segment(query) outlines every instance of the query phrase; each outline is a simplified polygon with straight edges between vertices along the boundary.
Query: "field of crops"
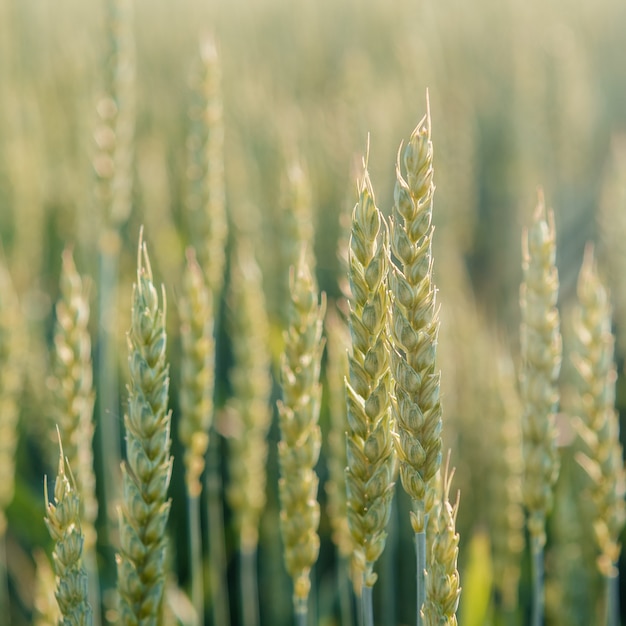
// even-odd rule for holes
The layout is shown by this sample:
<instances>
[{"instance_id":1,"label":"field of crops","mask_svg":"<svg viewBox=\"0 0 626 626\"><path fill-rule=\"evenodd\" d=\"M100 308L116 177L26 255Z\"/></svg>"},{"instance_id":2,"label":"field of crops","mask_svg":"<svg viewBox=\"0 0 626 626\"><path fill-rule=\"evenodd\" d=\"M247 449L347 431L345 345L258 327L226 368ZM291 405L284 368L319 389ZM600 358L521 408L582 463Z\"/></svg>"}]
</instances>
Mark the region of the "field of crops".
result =
<instances>
[{"instance_id":1,"label":"field of crops","mask_svg":"<svg viewBox=\"0 0 626 626\"><path fill-rule=\"evenodd\" d=\"M455 624L466 626L626 624L626 588L619 581L626 487L619 424L626 411L626 72L626 5L620 0L475 0L180 0L0 0L0 623L13 626L65 624L373 626Z\"/></svg>"}]
</instances>

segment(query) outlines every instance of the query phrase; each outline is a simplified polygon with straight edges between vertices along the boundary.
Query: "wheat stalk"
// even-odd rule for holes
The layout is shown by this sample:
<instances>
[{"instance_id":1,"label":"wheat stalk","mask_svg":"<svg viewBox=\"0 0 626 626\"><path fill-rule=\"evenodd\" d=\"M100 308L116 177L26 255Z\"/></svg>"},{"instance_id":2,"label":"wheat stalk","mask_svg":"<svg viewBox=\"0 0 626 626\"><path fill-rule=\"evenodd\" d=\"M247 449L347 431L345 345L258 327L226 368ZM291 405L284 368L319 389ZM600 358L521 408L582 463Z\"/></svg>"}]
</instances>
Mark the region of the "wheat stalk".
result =
<instances>
[{"instance_id":1,"label":"wheat stalk","mask_svg":"<svg viewBox=\"0 0 626 626\"><path fill-rule=\"evenodd\" d=\"M54 502L49 502L47 480L44 484L46 511L45 523L54 542L53 561L57 579L55 596L61 613L63 626L89 626L93 623L91 606L88 601L88 583L86 574L82 564L82 557L84 538L81 528L81 504L76 485L67 460L64 456L59 435L60 454L57 477L54 490Z\"/></svg>"},{"instance_id":2,"label":"wheat stalk","mask_svg":"<svg viewBox=\"0 0 626 626\"><path fill-rule=\"evenodd\" d=\"M396 170L396 180L391 228L391 248L398 265L392 265L389 283L393 295L392 316L392 343L391 360L394 379L394 400L393 404L396 432L396 442L402 485L413 501L411 520L417 547L417 623L420 624L420 610L424 600L425 534L429 513L434 501L434 479L441 465L441 449L442 411L439 397L440 375L435 368L436 351L439 322L436 300L436 291L432 279L432 213L434 192L430 111L413 132L402 154L406 180L403 176L399 152Z\"/></svg>"},{"instance_id":3,"label":"wheat stalk","mask_svg":"<svg viewBox=\"0 0 626 626\"><path fill-rule=\"evenodd\" d=\"M586 450L578 454L577 458L591 479L591 498L595 505L594 535L599 549L598 566L600 572L605 579L608 592L617 582L617 564L621 550L619 539L626 522L626 505L624 501L626 490L626 473L624 469L623 453L619 438L619 419L614 407L615 401L615 387L617 375L614 363L614 338L611 331L612 311L608 294L598 275L592 247L588 246L585 251L584 261L580 271L577 290L578 304L575 309L573 325L577 341L577 349L571 356L579 375L577 390L580 418L577 423L579 432L585 444ZM617 614L613 614L613 600L609 600L606 623L618 624Z\"/></svg>"},{"instance_id":4,"label":"wheat stalk","mask_svg":"<svg viewBox=\"0 0 626 626\"><path fill-rule=\"evenodd\" d=\"M371 592L377 577L373 569L384 548L387 534L385 529L391 513L396 465L391 426L388 318L389 299L386 284L388 265L388 240L387 227L376 205L369 174L365 168L359 187L359 199L353 211L349 258L349 274L352 294L349 317L352 340L352 352L349 358L349 377L346 381L348 416L346 485L348 501L348 523L356 546L355 555L362 573L362 602L365 624L373 624Z\"/></svg>"},{"instance_id":5,"label":"wheat stalk","mask_svg":"<svg viewBox=\"0 0 626 626\"><path fill-rule=\"evenodd\" d=\"M557 384L561 363L562 342L559 327L559 314L556 307L558 295L558 274L555 264L556 238L553 214L545 208L541 191L531 227L523 236L523 267L524 279L520 292L522 320L520 333L522 366L521 379L521 394L523 405L523 454L525 463L523 493L524 502L529 514L528 522L533 558L534 601L533 606L533 625L538 626L543 621L543 550L546 539L545 532L546 518L553 505L553 488L559 472L559 460L556 442L555 413L559 399Z\"/></svg>"},{"instance_id":6,"label":"wheat stalk","mask_svg":"<svg viewBox=\"0 0 626 626\"><path fill-rule=\"evenodd\" d=\"M320 540L317 532L321 508L317 502L318 478L314 468L318 460L321 446L321 433L318 423L321 399L320 370L324 343L322 335L326 303L324 294L319 305L317 285L307 261L307 250L302 248L299 263L291 268L290 277L291 302L289 327L285 334L285 346L281 362L280 378L284 399L278 403L281 437L278 448L280 469L279 491L281 507L280 518L286 568L294 583L294 608L298 623L306 623L307 603L310 590L310 570L318 558Z\"/></svg>"},{"instance_id":7,"label":"wheat stalk","mask_svg":"<svg viewBox=\"0 0 626 626\"><path fill-rule=\"evenodd\" d=\"M167 497L172 467L170 429L171 415L168 411L169 367L166 361L165 294L160 308L158 293L152 281L152 273L146 247L140 234L138 256L137 281L133 289L131 328L128 335L130 378L128 408L124 421L126 434L127 461L122 465L123 483L123 501L120 511L120 536L121 550L117 557L120 604L120 618L125 625L158 624L161 618L165 572L165 560L167 544L165 533L171 503Z\"/></svg>"}]
</instances>

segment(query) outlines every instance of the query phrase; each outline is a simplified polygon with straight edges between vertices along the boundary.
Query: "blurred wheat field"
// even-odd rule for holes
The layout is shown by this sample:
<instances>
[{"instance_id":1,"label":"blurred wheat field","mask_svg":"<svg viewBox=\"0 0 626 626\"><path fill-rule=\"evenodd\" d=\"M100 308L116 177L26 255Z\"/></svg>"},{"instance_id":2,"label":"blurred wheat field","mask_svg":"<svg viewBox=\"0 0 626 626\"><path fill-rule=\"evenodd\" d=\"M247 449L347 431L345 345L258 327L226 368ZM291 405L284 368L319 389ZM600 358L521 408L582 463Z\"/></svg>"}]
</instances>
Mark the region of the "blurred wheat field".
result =
<instances>
[{"instance_id":1,"label":"blurred wheat field","mask_svg":"<svg viewBox=\"0 0 626 626\"><path fill-rule=\"evenodd\" d=\"M182 402L181 308L187 297L184 275L186 248L195 246L200 264L219 246L217 282L208 284L215 324L213 416L205 462L216 482L198 497L206 624L252 624L239 590L241 572L257 569L260 624L292 624L291 582L285 569L279 525L278 399L282 397L279 370L288 325L289 267L298 261L300 246L309 247L319 290L326 293L329 310L344 298L347 268L337 252L347 235L346 220L356 202L364 155L382 216L392 214L397 150L424 114L429 93L434 151L433 269L441 322L437 355L443 411L443 444L456 468L449 501L462 492L456 520L462 593L458 613L460 626L531 623L531 561L519 498L521 469L519 298L522 230L530 225L540 185L555 216L563 343L560 411L556 417L561 468L545 530L545 624L599 624L603 595L588 499L589 479L576 459L583 445L576 432L578 372L569 355L579 349L571 321L585 243L595 242L599 273L610 289L616 347L618 413L626 410L626 388L623 383L626 312L624 237L626 233L626 6L619 0L496 1L276 0L191 1L106 0L50 2L38 0L0 0L0 260L9 272L0 278L0 483L16 482L11 493L0 490L0 534L4 534L7 589L0 593L1 614L15 626L45 622L33 594L42 557L54 550L45 522L44 475L52 485L59 461L54 357L63 251L69 247L85 283L95 396L94 465L98 505L96 559L103 610L93 613L102 624L117 620L115 554L120 551L115 482L122 478L109 457L125 457L124 424L130 379L127 346L139 232L143 228L157 291L165 287L173 464L171 473L164 624L191 624L195 564L189 554L185 450L178 435ZM201 224L189 220L190 195L212 192L192 187L194 107L202 42L214 41L219 67L223 137L224 206L229 234L222 244L208 243ZM331 347L321 364L319 490L319 556L310 576L309 623L331 626L356 617L344 557L332 543L338 528L327 512L334 446L330 371ZM406 523L411 503L398 482L373 598L377 624L414 624L414 539ZM248 416L242 395L260 387L270 411L260 460L266 476L256 538L241 530L243 513L232 491L234 449ZM111 185L102 164L112 140L126 174ZM260 361L245 361L253 374L239 373L244 337ZM241 559L242 544L256 549L256 565ZM221 582L211 560L221 549L224 569ZM247 305L237 290L252 277ZM107 193L121 201L119 213L111 212ZM214 522L216 513L224 525L221 541ZM127 113L128 127L113 126ZM268 350L269 368L259 352Z\"/></svg>"}]
</instances>

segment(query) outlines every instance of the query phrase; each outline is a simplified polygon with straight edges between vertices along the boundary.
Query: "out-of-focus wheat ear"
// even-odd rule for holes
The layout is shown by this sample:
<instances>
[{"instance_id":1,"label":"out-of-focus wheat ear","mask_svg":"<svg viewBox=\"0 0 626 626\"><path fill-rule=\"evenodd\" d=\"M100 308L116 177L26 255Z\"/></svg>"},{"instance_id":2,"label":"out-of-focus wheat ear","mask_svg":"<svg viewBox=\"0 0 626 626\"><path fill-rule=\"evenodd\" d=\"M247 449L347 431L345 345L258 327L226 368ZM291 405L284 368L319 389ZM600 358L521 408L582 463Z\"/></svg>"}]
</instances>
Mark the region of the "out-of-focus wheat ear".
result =
<instances>
[{"instance_id":1,"label":"out-of-focus wheat ear","mask_svg":"<svg viewBox=\"0 0 626 626\"><path fill-rule=\"evenodd\" d=\"M523 471L521 417L522 412L513 364L508 356L502 355L496 363L494 386L495 406L498 413L498 422L493 443L495 449L489 479L491 483L490 493L491 541L494 576L493 580L501 608L506 614L514 611L518 605L518 590L521 571L521 556L525 546L524 531L524 516L522 496L522 477Z\"/></svg>"},{"instance_id":2,"label":"out-of-focus wheat ear","mask_svg":"<svg viewBox=\"0 0 626 626\"><path fill-rule=\"evenodd\" d=\"M213 295L208 289L193 248L188 248L187 253L187 261L183 278L183 291L180 302L181 332L182 349L180 395L181 415L179 423L179 436L184 446L185 477L188 495L193 498L199 497L202 489L200 478L204 469L205 457L213 415L213 400L215 347L213 335Z\"/></svg>"},{"instance_id":3,"label":"out-of-focus wheat ear","mask_svg":"<svg viewBox=\"0 0 626 626\"><path fill-rule=\"evenodd\" d=\"M392 341L391 360L394 382L393 414L396 433L395 439L402 485L412 500L411 522L416 541L417 567L417 624L420 625L421 608L425 596L423 572L426 565L425 534L429 513L435 499L434 480L441 465L442 432L442 410L440 402L440 375L435 366L439 318L432 273L433 199L435 187L433 180L433 151L430 109L413 132L404 150L400 147L396 169L396 180L391 224L391 251L397 262L390 267L389 282L392 298Z\"/></svg>"},{"instance_id":4,"label":"out-of-focus wheat ear","mask_svg":"<svg viewBox=\"0 0 626 626\"><path fill-rule=\"evenodd\" d=\"M54 396L55 416L61 436L64 440L68 463L74 468L77 488L81 496L82 509L81 514L82 528L85 541L84 560L89 579L89 600L95 612L99 612L100 600L98 573L95 549L97 536L95 527L98 511L98 505L95 488L96 479L94 469L92 444L94 431L93 412L94 407L93 370L91 356L91 340L88 327L90 313L88 290L76 268L71 250L67 248L63 253L60 283L60 298L56 306L56 322L54 340L53 369L54 374L51 385ZM98 614L93 620L99 624Z\"/></svg>"},{"instance_id":5,"label":"out-of-focus wheat ear","mask_svg":"<svg viewBox=\"0 0 626 626\"><path fill-rule=\"evenodd\" d=\"M622 355L626 354L626 286L623 281L626 270L626 248L623 244L626 237L626 137L614 137L613 144L604 179L598 211L598 223L600 238L600 244L598 248L598 256L602 267L606 272L607 283L611 291L617 335L617 348Z\"/></svg>"},{"instance_id":6,"label":"out-of-focus wheat ear","mask_svg":"<svg viewBox=\"0 0 626 626\"><path fill-rule=\"evenodd\" d=\"M171 415L168 410L169 367L166 361L165 293L160 306L158 292L154 285L146 246L140 234L138 256L137 279L133 289L131 328L128 334L130 381L128 388L128 411L124 419L126 438L127 459L122 466L123 498L119 512L121 549L117 557L121 623L132 625L155 625L160 623L165 579L165 563L167 540L165 532L171 503L167 498L172 468L170 429Z\"/></svg>"},{"instance_id":7,"label":"out-of-focus wheat ear","mask_svg":"<svg viewBox=\"0 0 626 626\"><path fill-rule=\"evenodd\" d=\"M62 625L67 626L92 626L92 609L88 601L88 581L82 562L84 538L81 528L81 502L69 464L63 453L60 436L59 437L60 455L53 502L48 501L47 479L44 484L46 511L45 523L55 544L52 556L56 575L56 590L55 595L62 617Z\"/></svg>"},{"instance_id":8,"label":"out-of-focus wheat ear","mask_svg":"<svg viewBox=\"0 0 626 626\"><path fill-rule=\"evenodd\" d=\"M61 620L61 615L55 595L56 582L54 572L48 557L42 550L38 548L33 553L36 566L36 574L35 588L33 596L33 606L34 610L33 619L33 626L57 626Z\"/></svg>"},{"instance_id":9,"label":"out-of-focus wheat ear","mask_svg":"<svg viewBox=\"0 0 626 626\"><path fill-rule=\"evenodd\" d=\"M95 476L93 466L92 442L94 429L93 418L94 397L91 352L91 341L88 329L90 310L88 298L88 289L77 271L71 250L67 248L63 254L60 281L60 298L56 305L56 322L54 339L53 371L55 376L51 383L54 399L56 419L61 436L65 442L65 450L68 462L74 470L78 490L81 496L83 510L81 516L86 553L94 548L96 539L95 522L97 517L98 505L95 493Z\"/></svg>"},{"instance_id":10,"label":"out-of-focus wheat ear","mask_svg":"<svg viewBox=\"0 0 626 626\"><path fill-rule=\"evenodd\" d=\"M24 338L18 301L9 272L4 263L4 259L0 255L0 608L8 613L9 601L6 553L5 544L7 525L5 511L13 499L15 483L15 453L18 439L19 395L23 386L23 362Z\"/></svg>"},{"instance_id":11,"label":"out-of-focus wheat ear","mask_svg":"<svg viewBox=\"0 0 626 626\"><path fill-rule=\"evenodd\" d=\"M18 434L17 425L19 414L18 397L22 387L22 376L20 356L22 329L21 331L19 304L8 269L4 264L4 260L0 258L0 422L0 538L4 538L7 522L5 515L6 509L13 499L14 492L15 452Z\"/></svg>"},{"instance_id":12,"label":"out-of-focus wheat ear","mask_svg":"<svg viewBox=\"0 0 626 626\"><path fill-rule=\"evenodd\" d=\"M354 553L355 545L348 523L347 514L346 476L347 459L346 446L347 415L345 381L349 373L348 352L350 348L350 333L348 325L339 312L331 306L326 314L325 323L327 342L327 357L326 374L328 390L328 399L330 418L330 428L328 434L328 451L327 458L329 477L325 485L327 496L327 510L332 530L332 539L341 558L350 564ZM361 575L353 566L350 572L356 574L353 579L356 593L360 595Z\"/></svg>"},{"instance_id":13,"label":"out-of-focus wheat ear","mask_svg":"<svg viewBox=\"0 0 626 626\"><path fill-rule=\"evenodd\" d=\"M202 489L201 477L205 466L205 458L209 442L209 432L213 416L214 371L215 359L215 344L213 336L214 319L213 314L213 293L209 290L192 248L187 251L187 261L183 277L183 290L180 301L180 306L182 353L181 362L179 437L184 447L185 478L187 490L189 514L189 555L191 566L191 577L192 599L200 624L204 618L204 595L202 545L199 502Z\"/></svg>"},{"instance_id":14,"label":"out-of-focus wheat ear","mask_svg":"<svg viewBox=\"0 0 626 626\"><path fill-rule=\"evenodd\" d=\"M561 365L562 345L559 314L556 307L559 287L558 274L555 264L556 250L556 237L553 213L546 210L541 190L532 225L523 235L523 254L522 265L524 279L520 289L521 321L520 337L522 366L520 380L523 409L522 429L523 437L524 475L523 496L528 515L527 523L530 536L533 559L533 626L539 626L543 620L543 552L546 539L546 518L553 506L553 490L559 470L555 416L559 400L557 384Z\"/></svg>"},{"instance_id":15,"label":"out-of-focus wheat ear","mask_svg":"<svg viewBox=\"0 0 626 626\"><path fill-rule=\"evenodd\" d=\"M229 428L229 454L230 482L226 495L233 512L239 539L239 546L242 563L242 604L246 626L258 623L258 608L255 559L258 545L259 521L266 502L266 464L268 448L267 435L271 422L270 398L271 390L271 358L269 348L269 325L263 288L261 271L254 257L252 243L242 238L235 242L232 259L226 324L232 342L233 366L229 375L233 394L228 404Z\"/></svg>"},{"instance_id":16,"label":"out-of-focus wheat ear","mask_svg":"<svg viewBox=\"0 0 626 626\"><path fill-rule=\"evenodd\" d=\"M121 459L121 447L119 419L119 367L122 345L119 340L118 264L121 246L120 229L126 223L132 208L135 114L135 52L134 48L132 0L105 0L106 15L105 24L108 47L103 64L103 77L102 94L97 104L98 121L95 131L95 153L93 159L95 197L99 254L97 359L95 371L98 393L96 398L101 452L104 463L100 486L107 509L106 542L110 545L116 544L116 508L120 499L119 467ZM90 216L90 222L85 224L86 240L93 231L93 212L84 212Z\"/></svg>"},{"instance_id":17,"label":"out-of-focus wheat ear","mask_svg":"<svg viewBox=\"0 0 626 626\"><path fill-rule=\"evenodd\" d=\"M225 205L224 162L224 128L221 83L221 67L216 42L208 35L200 41L198 59L191 76L191 100L189 108L189 126L187 142L187 210L190 241L197 253L199 264L203 271L210 289L217 300L221 293L224 278L225 252L228 227Z\"/></svg>"},{"instance_id":18,"label":"out-of-focus wheat ear","mask_svg":"<svg viewBox=\"0 0 626 626\"><path fill-rule=\"evenodd\" d=\"M352 349L349 359L349 375L346 381L348 429L347 436L347 465L346 476L348 512L348 523L356 546L355 555L363 573L362 606L365 626L373 624L372 592L377 576L374 572L374 565L383 552L387 535L386 528L391 514L396 466L396 458L393 443L390 400L391 378L389 367L389 297L386 283L389 253L387 227L376 205L369 175L366 168L359 183L359 199L353 211L349 259L349 275L353 297L350 301L350 325Z\"/></svg>"},{"instance_id":19,"label":"out-of-focus wheat ear","mask_svg":"<svg viewBox=\"0 0 626 626\"><path fill-rule=\"evenodd\" d=\"M320 543L318 532L320 509L317 498L319 480L314 468L318 461L321 445L321 431L318 423L321 399L320 371L324 342L322 336L326 302L324 293L318 305L318 288L308 261L309 252L303 246L298 264L290 270L291 304L289 314L289 326L285 334L285 346L281 361L280 375L283 397L278 403L281 438L278 446L280 471L279 492L281 506L280 519L286 568L294 583L293 601L297 624L306 625L310 587L310 571L317 560Z\"/></svg>"},{"instance_id":20,"label":"out-of-focus wheat ear","mask_svg":"<svg viewBox=\"0 0 626 626\"><path fill-rule=\"evenodd\" d=\"M577 346L571 357L579 375L577 390L578 398L578 431L585 445L584 452L578 453L577 458L591 479L591 498L595 506L594 534L600 554L597 561L600 572L607 582L607 603L606 624L619 624L619 619L615 612L617 599L616 590L618 572L617 565L621 551L619 539L626 522L626 505L624 499L626 491L626 473L624 469L623 452L619 437L619 420L615 407L615 387L617 376L614 361L614 338L611 331L612 311L608 293L598 275L592 246L588 244L579 276L577 292L579 305L575 308L573 323Z\"/></svg>"}]
</instances>

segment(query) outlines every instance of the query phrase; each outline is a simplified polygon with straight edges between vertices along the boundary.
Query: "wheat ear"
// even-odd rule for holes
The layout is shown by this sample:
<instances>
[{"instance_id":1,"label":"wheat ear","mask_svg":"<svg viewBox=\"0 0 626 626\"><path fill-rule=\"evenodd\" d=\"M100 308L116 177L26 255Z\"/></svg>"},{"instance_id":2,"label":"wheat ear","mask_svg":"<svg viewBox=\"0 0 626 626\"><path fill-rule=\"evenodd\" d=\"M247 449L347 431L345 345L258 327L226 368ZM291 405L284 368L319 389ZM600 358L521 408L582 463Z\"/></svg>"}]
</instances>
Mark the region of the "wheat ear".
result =
<instances>
[{"instance_id":1,"label":"wheat ear","mask_svg":"<svg viewBox=\"0 0 626 626\"><path fill-rule=\"evenodd\" d=\"M592 246L587 246L579 277L577 290L578 304L574 312L574 330L576 334L577 350L571 356L579 375L577 390L580 400L580 418L578 429L587 449L576 456L591 479L591 494L595 507L594 534L599 550L598 567L606 582L608 593L617 582L617 564L621 550L619 538L626 521L626 506L624 499L626 488L626 473L624 469L623 453L619 438L619 419L614 407L615 399L616 370L614 363L614 337L611 331L612 310L607 291L600 280L594 259ZM618 624L617 615L611 615L614 601L610 600L607 609L607 624Z\"/></svg>"},{"instance_id":2,"label":"wheat ear","mask_svg":"<svg viewBox=\"0 0 626 626\"><path fill-rule=\"evenodd\" d=\"M431 549L432 553L429 560L430 567L426 575L426 598L423 610L423 618L425 626L456 626L457 622L456 613L461 593L459 573L457 567L459 536L455 528L459 502L458 494L453 506L449 500L449 492L454 471L448 471L447 465L441 483L441 501L436 508L436 517L433 521L434 530Z\"/></svg>"},{"instance_id":3,"label":"wheat ear","mask_svg":"<svg viewBox=\"0 0 626 626\"><path fill-rule=\"evenodd\" d=\"M69 465L74 468L78 491L81 495L82 510L81 514L82 528L85 540L84 559L89 581L89 600L97 614L93 620L98 623L100 602L99 581L95 550L97 536L95 526L98 512L92 443L94 430L93 413L94 406L93 371L91 356L91 340L88 328L90 313L87 289L76 269L71 250L67 249L63 252L60 282L60 298L56 306L56 324L54 340L54 377L52 385L56 401L56 420L64 441Z\"/></svg>"},{"instance_id":4,"label":"wheat ear","mask_svg":"<svg viewBox=\"0 0 626 626\"><path fill-rule=\"evenodd\" d=\"M558 295L558 273L555 265L556 238L553 214L545 208L541 191L531 227L523 236L523 281L520 292L521 317L521 348L522 368L520 384L523 407L522 431L523 435L524 476L523 497L529 515L528 522L533 560L534 599L533 604L533 626L539 626L543 619L543 550L546 539L545 532L546 518L553 505L553 488L559 472L559 458L556 443L555 414L559 399L557 384L561 363L562 346L559 315L556 307Z\"/></svg>"},{"instance_id":5,"label":"wheat ear","mask_svg":"<svg viewBox=\"0 0 626 626\"><path fill-rule=\"evenodd\" d=\"M60 282L60 298L56 306L56 324L54 340L54 372L53 389L56 393L56 417L61 435L65 442L65 450L69 465L74 468L78 490L81 495L83 510L81 517L86 553L95 546L96 534L94 525L97 517L98 505L95 493L95 476L93 466L92 442L94 429L93 420L94 397L91 352L91 341L88 329L90 311L86 288L76 269L71 250L67 249L63 252Z\"/></svg>"},{"instance_id":6,"label":"wheat ear","mask_svg":"<svg viewBox=\"0 0 626 626\"><path fill-rule=\"evenodd\" d=\"M442 432L442 412L439 395L440 387L440 375L435 368L436 351L439 322L436 300L436 291L432 279L432 216L434 187L433 178L433 148L431 137L430 111L413 132L403 152L403 161L406 179L403 177L399 151L396 169L396 180L391 228L391 249L398 262L391 267L389 284L393 295L392 318L392 342L391 361L395 384L393 405L396 431L396 442L402 485L413 501L411 520L417 547L417 623L420 624L420 610L424 601L425 533L429 513L434 500L434 479L441 465Z\"/></svg>"},{"instance_id":7,"label":"wheat ear","mask_svg":"<svg viewBox=\"0 0 626 626\"><path fill-rule=\"evenodd\" d=\"M348 522L356 547L355 556L363 573L362 605L365 625L373 623L371 593L377 577L373 569L384 548L387 534L385 530L391 513L396 463L391 427L388 319L389 298L386 283L388 267L388 235L386 225L376 205L369 175L366 168L359 186L359 199L353 211L349 258L349 277L353 296L350 301L350 326L352 341L352 352L349 358L349 378L346 382L348 417L346 482L348 502Z\"/></svg>"},{"instance_id":8,"label":"wheat ear","mask_svg":"<svg viewBox=\"0 0 626 626\"><path fill-rule=\"evenodd\" d=\"M165 294L160 309L158 293L152 281L152 274L147 250L140 234L138 257L137 281L133 289L131 328L128 335L130 378L128 404L128 411L125 418L127 461L122 465L123 483L123 501L120 511L120 535L121 549L117 559L120 602L120 619L127 625L155 625L160 623L165 579L165 560L167 544L165 533L171 502L166 498L172 467L170 431L171 415L168 411L169 367L166 361Z\"/></svg>"},{"instance_id":9,"label":"wheat ear","mask_svg":"<svg viewBox=\"0 0 626 626\"><path fill-rule=\"evenodd\" d=\"M258 543L258 526L266 501L266 485L267 435L271 422L270 399L271 387L269 341L269 323L267 317L260 269L254 258L250 242L238 240L233 251L230 287L228 297L229 311L228 326L232 344L234 365L229 376L233 392L228 408L232 430L229 445L230 484L226 495L234 514L239 540L242 580L242 604L246 626L258 624L258 607L255 559Z\"/></svg>"},{"instance_id":10,"label":"wheat ear","mask_svg":"<svg viewBox=\"0 0 626 626\"><path fill-rule=\"evenodd\" d=\"M228 230L225 206L224 175L224 131L221 86L221 67L216 43L207 36L200 42L199 61L191 79L192 89L189 116L190 125L187 142L188 152L187 176L188 180L187 205L191 241L198 254L198 261L214 294L219 295L223 285L225 258L225 244Z\"/></svg>"},{"instance_id":11,"label":"wheat ear","mask_svg":"<svg viewBox=\"0 0 626 626\"><path fill-rule=\"evenodd\" d=\"M194 251L190 248L187 252L187 262L183 279L183 292L180 305L182 351L181 368L181 384L180 397L181 415L179 425L179 435L185 449L184 458L186 482L188 494L193 498L199 497L202 489L200 479L205 463L204 459L209 441L209 434L213 413L214 367L215 348L213 336L213 318L212 295L207 288L202 272L196 260Z\"/></svg>"},{"instance_id":12,"label":"wheat ear","mask_svg":"<svg viewBox=\"0 0 626 626\"><path fill-rule=\"evenodd\" d=\"M84 538L81 528L81 504L76 485L67 460L64 456L59 436L60 454L57 477L54 490L54 503L48 500L47 480L44 484L46 511L45 523L54 542L53 561L57 579L55 596L61 613L63 626L92 626L92 610L87 598L88 594L88 580L82 564L82 557Z\"/></svg>"},{"instance_id":13,"label":"wheat ear","mask_svg":"<svg viewBox=\"0 0 626 626\"><path fill-rule=\"evenodd\" d=\"M281 438L278 449L280 470L279 491L281 506L280 519L286 567L294 583L294 608L298 625L306 623L308 597L310 590L310 571L318 557L320 541L317 531L319 525L320 509L317 498L319 480L314 470L318 460L321 446L321 431L318 423L321 399L320 370L324 343L322 336L326 303L324 294L319 305L317 285L306 259L306 249L302 248L299 262L290 272L291 307L289 327L285 334L285 347L281 361L280 378L284 399L278 403Z\"/></svg>"}]
</instances>

